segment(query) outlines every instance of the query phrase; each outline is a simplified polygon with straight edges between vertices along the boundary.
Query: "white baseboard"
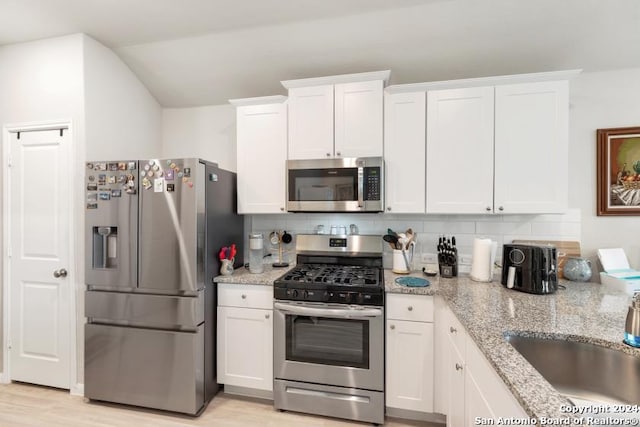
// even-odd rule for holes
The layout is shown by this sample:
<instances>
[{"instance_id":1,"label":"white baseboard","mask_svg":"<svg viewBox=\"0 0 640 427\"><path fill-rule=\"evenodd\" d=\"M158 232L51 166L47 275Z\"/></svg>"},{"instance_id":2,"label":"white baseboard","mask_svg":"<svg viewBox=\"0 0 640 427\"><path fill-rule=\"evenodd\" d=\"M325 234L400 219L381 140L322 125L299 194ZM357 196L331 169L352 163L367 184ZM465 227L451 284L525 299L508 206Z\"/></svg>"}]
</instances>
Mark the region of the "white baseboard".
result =
<instances>
[{"instance_id":1,"label":"white baseboard","mask_svg":"<svg viewBox=\"0 0 640 427\"><path fill-rule=\"evenodd\" d=\"M70 394L76 396L84 396L84 384L82 383L77 383L71 387L70 390Z\"/></svg>"}]
</instances>

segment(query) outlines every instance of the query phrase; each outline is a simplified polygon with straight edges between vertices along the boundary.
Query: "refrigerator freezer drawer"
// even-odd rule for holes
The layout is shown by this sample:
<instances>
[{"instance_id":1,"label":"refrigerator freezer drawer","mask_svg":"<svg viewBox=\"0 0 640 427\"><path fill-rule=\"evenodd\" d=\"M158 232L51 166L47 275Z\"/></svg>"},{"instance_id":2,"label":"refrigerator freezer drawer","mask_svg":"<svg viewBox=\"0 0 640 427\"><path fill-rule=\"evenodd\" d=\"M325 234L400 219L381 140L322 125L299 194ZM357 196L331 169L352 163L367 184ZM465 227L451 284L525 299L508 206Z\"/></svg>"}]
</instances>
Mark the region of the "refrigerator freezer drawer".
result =
<instances>
[{"instance_id":1,"label":"refrigerator freezer drawer","mask_svg":"<svg viewBox=\"0 0 640 427\"><path fill-rule=\"evenodd\" d=\"M200 412L205 405L204 380L204 328L200 327L197 332L176 332L105 325L87 324L85 328L85 397L92 399L178 412L194 415Z\"/></svg>"},{"instance_id":2,"label":"refrigerator freezer drawer","mask_svg":"<svg viewBox=\"0 0 640 427\"><path fill-rule=\"evenodd\" d=\"M198 297L189 297L94 291L86 291L85 296L85 314L90 323L108 323L164 329L196 330L197 326L204 322L204 291L200 291Z\"/></svg>"}]
</instances>

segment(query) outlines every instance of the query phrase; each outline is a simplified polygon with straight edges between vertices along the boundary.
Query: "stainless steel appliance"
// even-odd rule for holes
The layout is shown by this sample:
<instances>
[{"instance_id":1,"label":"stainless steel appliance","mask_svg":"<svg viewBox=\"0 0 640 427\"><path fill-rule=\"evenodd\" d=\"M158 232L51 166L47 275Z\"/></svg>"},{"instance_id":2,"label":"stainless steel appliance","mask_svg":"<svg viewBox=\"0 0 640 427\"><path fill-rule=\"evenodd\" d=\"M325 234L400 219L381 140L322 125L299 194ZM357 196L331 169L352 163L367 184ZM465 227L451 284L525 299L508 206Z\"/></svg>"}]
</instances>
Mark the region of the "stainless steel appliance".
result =
<instances>
[{"instance_id":1,"label":"stainless steel appliance","mask_svg":"<svg viewBox=\"0 0 640 427\"><path fill-rule=\"evenodd\" d=\"M86 164L85 267L86 292L85 297L85 396L91 399L155 408L197 415L218 390L215 368L215 322L216 290L212 278L218 275L219 263L216 254L220 247L244 241L243 217L236 215L236 175L221 169L215 164L198 159L144 160L90 162ZM242 265L242 256L238 256L235 263Z\"/></svg>"},{"instance_id":2,"label":"stainless steel appliance","mask_svg":"<svg viewBox=\"0 0 640 427\"><path fill-rule=\"evenodd\" d=\"M542 246L519 244L505 244L503 250L503 265L501 283L509 288L525 292L536 294L547 294L555 292L558 286L557 279L557 263L556 248L553 246Z\"/></svg>"},{"instance_id":3,"label":"stainless steel appliance","mask_svg":"<svg viewBox=\"0 0 640 427\"><path fill-rule=\"evenodd\" d=\"M291 212L382 212L384 208L384 163L382 157L368 157L362 158L321 159L313 160L287 160L287 210Z\"/></svg>"},{"instance_id":4,"label":"stainless steel appliance","mask_svg":"<svg viewBox=\"0 0 640 427\"><path fill-rule=\"evenodd\" d=\"M624 342L634 347L640 347L640 292L636 292L633 297L632 302L628 310L625 323Z\"/></svg>"},{"instance_id":5,"label":"stainless steel appliance","mask_svg":"<svg viewBox=\"0 0 640 427\"><path fill-rule=\"evenodd\" d=\"M382 424L384 420L384 286L382 263L382 236L352 235L346 236L317 235L297 235L297 266L274 282L274 406L279 409L304 412Z\"/></svg>"}]
</instances>

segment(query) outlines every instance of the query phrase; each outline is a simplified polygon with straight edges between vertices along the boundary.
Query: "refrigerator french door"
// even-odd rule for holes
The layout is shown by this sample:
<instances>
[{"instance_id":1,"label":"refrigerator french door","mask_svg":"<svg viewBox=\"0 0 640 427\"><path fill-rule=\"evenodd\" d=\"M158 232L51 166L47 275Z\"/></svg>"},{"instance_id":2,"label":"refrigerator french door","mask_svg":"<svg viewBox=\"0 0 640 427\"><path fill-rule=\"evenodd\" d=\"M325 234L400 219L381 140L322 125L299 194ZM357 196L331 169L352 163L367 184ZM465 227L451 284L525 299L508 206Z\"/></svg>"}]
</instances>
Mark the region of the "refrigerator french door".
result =
<instances>
[{"instance_id":1,"label":"refrigerator french door","mask_svg":"<svg viewBox=\"0 0 640 427\"><path fill-rule=\"evenodd\" d=\"M85 264L87 291L85 295L85 396L94 399L193 414L201 412L218 389L215 370L215 315L216 295L213 280L219 268L214 255L220 247L243 241L243 219L236 214L235 174L199 159L152 159L87 163L86 177L86 257Z\"/></svg>"}]
</instances>

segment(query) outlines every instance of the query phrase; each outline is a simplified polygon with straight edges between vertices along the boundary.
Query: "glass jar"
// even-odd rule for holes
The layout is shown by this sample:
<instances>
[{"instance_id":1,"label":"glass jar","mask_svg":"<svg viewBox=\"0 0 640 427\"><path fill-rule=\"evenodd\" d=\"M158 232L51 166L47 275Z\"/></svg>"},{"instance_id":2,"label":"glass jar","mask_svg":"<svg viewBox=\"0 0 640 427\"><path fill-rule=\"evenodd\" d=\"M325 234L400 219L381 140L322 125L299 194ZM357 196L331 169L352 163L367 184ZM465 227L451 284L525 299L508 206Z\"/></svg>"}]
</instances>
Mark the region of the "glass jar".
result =
<instances>
[{"instance_id":1,"label":"glass jar","mask_svg":"<svg viewBox=\"0 0 640 427\"><path fill-rule=\"evenodd\" d=\"M264 270L263 260L263 256L264 238L262 233L249 233L249 272L256 274L262 273Z\"/></svg>"},{"instance_id":2,"label":"glass jar","mask_svg":"<svg viewBox=\"0 0 640 427\"><path fill-rule=\"evenodd\" d=\"M567 279L573 281L589 282L592 274L591 264L590 260L584 258L574 257L568 257L564 265L563 270L563 276Z\"/></svg>"}]
</instances>

